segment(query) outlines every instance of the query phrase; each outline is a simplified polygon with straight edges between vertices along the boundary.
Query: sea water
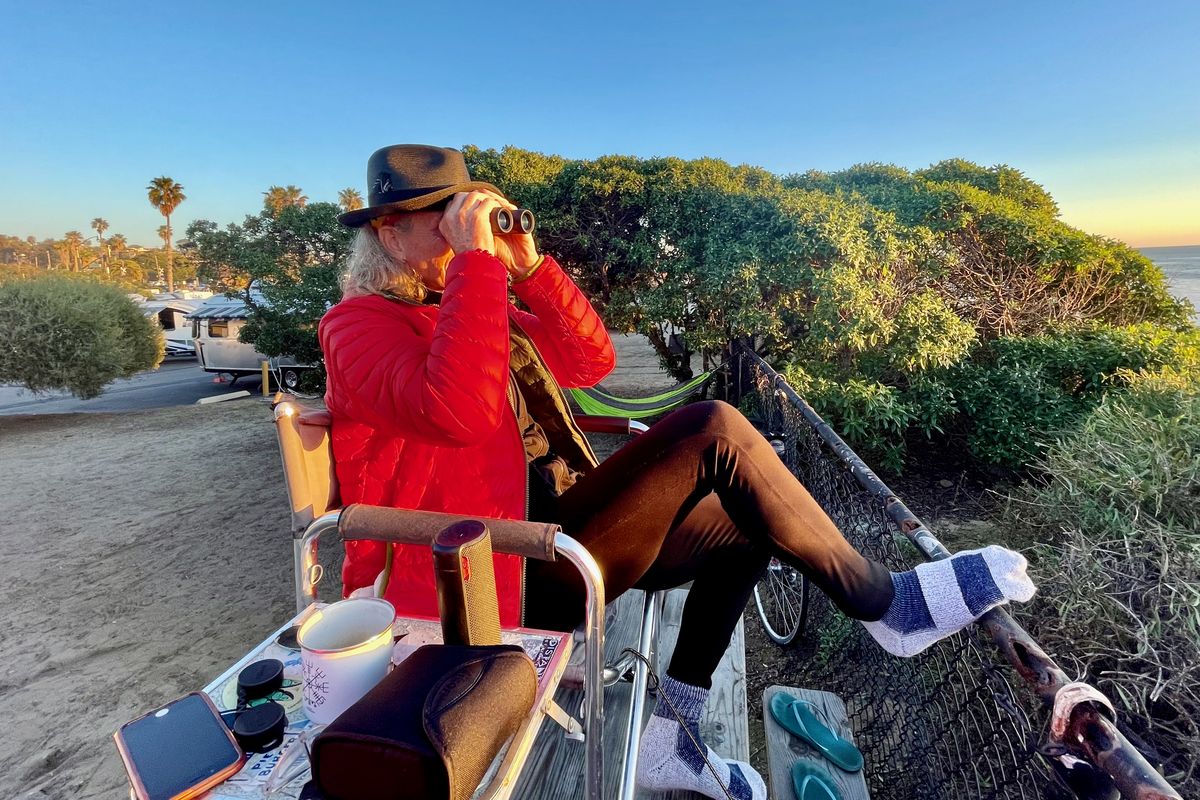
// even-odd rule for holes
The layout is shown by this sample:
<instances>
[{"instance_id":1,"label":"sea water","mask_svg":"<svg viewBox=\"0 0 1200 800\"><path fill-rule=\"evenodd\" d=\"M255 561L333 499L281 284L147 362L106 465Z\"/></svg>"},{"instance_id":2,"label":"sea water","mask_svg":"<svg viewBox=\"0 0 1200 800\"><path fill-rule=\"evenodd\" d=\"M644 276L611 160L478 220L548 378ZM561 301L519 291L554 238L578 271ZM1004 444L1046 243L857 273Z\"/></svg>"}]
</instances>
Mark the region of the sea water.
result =
<instances>
[{"instance_id":1,"label":"sea water","mask_svg":"<svg viewBox=\"0 0 1200 800\"><path fill-rule=\"evenodd\" d=\"M1172 294L1178 297L1190 300L1200 312L1200 244L1190 246L1160 247L1140 248L1140 252L1162 269L1168 279Z\"/></svg>"}]
</instances>

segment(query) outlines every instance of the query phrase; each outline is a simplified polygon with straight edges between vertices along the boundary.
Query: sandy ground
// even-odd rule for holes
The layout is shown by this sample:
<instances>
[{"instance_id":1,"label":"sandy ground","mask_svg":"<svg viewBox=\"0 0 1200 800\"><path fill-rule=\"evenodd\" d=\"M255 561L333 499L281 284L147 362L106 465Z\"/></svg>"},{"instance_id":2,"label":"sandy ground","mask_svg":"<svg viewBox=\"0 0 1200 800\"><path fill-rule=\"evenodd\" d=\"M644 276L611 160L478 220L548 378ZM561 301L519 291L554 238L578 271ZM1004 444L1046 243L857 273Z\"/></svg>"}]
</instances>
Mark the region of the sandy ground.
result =
<instances>
[{"instance_id":1,"label":"sandy ground","mask_svg":"<svg viewBox=\"0 0 1200 800\"><path fill-rule=\"evenodd\" d=\"M124 773L110 737L120 724L162 703L205 685L289 616L294 607L284 486L269 408L255 398L217 404L115 414L72 414L0 417L0 474L3 480L0 545L7 558L0 560L0 707L5 711L0 744L0 796L30 798L114 798L123 796ZM617 336L619 369L606 384L615 390L642 393L672 385L643 339Z\"/></svg>"},{"instance_id":2,"label":"sandy ground","mask_svg":"<svg viewBox=\"0 0 1200 800\"><path fill-rule=\"evenodd\" d=\"M256 399L231 403L117 415L102 414L19 417L0 419L0 474L4 474L4 508L0 544L9 556L0 563L4 623L0 643L0 702L6 717L0 740L0 795L28 797L120 797L125 776L109 736L121 723L165 701L204 685L284 619L291 608L290 563L282 479L267 406Z\"/></svg>"}]
</instances>

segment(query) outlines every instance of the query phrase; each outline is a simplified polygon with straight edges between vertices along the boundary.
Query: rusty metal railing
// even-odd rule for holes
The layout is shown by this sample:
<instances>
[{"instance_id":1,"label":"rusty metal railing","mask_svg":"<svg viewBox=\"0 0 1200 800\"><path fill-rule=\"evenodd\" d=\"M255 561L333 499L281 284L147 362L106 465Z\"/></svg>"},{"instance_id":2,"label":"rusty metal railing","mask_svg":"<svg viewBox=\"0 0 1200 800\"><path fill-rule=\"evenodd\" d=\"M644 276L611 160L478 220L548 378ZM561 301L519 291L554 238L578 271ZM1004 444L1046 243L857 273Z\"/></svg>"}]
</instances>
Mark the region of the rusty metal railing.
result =
<instances>
[{"instance_id":1,"label":"rusty metal railing","mask_svg":"<svg viewBox=\"0 0 1200 800\"><path fill-rule=\"evenodd\" d=\"M827 613L812 635L836 644L813 658L814 670L847 700L852 724L866 756L873 797L1074 797L1091 800L1113 797L1114 791L1137 800L1180 800L1180 796L1119 730L1112 704L1090 685L1075 683L1002 607L986 614L974 628L910 660L889 657L854 626L845 626L835 614ZM728 389L732 403L752 398L767 427L790 434L785 460L857 548L896 570L911 567L894 534L899 532L927 561L947 558L950 554L940 541L787 382L748 346L732 346ZM1027 709L1001 668L1005 663L1040 702ZM1041 735L1030 718L1038 713L1049 718ZM997 665L996 649L1004 659Z\"/></svg>"}]
</instances>

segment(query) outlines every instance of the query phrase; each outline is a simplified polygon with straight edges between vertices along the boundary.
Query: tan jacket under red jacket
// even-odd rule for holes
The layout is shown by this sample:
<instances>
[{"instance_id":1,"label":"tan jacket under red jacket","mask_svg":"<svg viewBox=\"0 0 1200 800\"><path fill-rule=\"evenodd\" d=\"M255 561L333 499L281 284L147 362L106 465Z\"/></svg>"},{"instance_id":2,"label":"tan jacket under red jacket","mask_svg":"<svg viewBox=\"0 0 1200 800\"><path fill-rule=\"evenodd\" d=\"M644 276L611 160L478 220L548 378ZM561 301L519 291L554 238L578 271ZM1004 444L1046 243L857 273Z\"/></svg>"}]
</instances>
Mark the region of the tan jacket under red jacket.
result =
<instances>
[{"instance_id":1,"label":"tan jacket under red jacket","mask_svg":"<svg viewBox=\"0 0 1200 800\"><path fill-rule=\"evenodd\" d=\"M332 443L343 504L360 503L513 519L523 518L527 475L525 454L514 411L508 401L510 317L530 337L557 382L564 387L593 386L615 367L615 354L605 326L585 296L553 259L547 256L533 274L511 288L533 313L520 311L508 301L507 271L498 259L482 250L457 255L449 265L440 306L416 304L375 295L347 298L329 310L320 323L319 333L328 375L326 402L333 419ZM436 618L438 613L430 548L395 544L395 560L385 596L402 615ZM377 542L349 542L343 572L344 593L372 584L384 566L385 545ZM522 575L518 556L495 556L502 625L519 625Z\"/></svg>"}]
</instances>

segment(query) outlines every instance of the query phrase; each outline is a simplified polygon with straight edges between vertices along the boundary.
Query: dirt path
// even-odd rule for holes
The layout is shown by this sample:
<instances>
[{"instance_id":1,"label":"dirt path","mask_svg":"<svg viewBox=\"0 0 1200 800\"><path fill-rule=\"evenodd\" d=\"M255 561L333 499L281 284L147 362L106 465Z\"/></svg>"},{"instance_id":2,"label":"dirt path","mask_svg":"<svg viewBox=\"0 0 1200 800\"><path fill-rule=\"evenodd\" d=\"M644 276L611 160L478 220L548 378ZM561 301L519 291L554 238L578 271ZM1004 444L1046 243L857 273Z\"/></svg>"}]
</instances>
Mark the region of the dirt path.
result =
<instances>
[{"instance_id":1,"label":"dirt path","mask_svg":"<svg viewBox=\"0 0 1200 800\"><path fill-rule=\"evenodd\" d=\"M291 564L283 481L268 407L256 398L225 403L121 414L68 414L0 418L0 470L5 500L0 519L0 595L5 623L0 631L0 705L6 712L0 739L0 796L31 798L117 798L126 782L110 736L121 723L152 707L204 685L293 611ZM616 391L647 392L672 385L646 343L637 337L614 336L620 365L607 385Z\"/></svg>"}]
</instances>

